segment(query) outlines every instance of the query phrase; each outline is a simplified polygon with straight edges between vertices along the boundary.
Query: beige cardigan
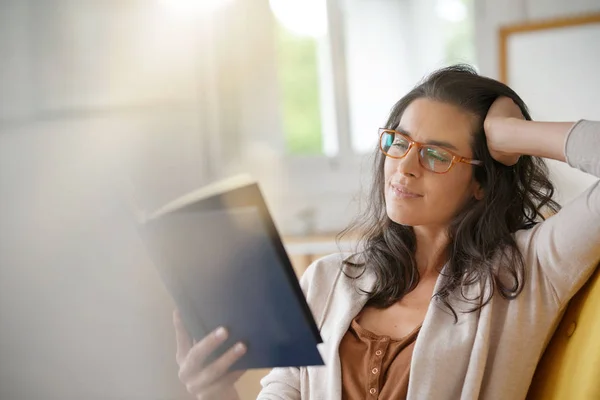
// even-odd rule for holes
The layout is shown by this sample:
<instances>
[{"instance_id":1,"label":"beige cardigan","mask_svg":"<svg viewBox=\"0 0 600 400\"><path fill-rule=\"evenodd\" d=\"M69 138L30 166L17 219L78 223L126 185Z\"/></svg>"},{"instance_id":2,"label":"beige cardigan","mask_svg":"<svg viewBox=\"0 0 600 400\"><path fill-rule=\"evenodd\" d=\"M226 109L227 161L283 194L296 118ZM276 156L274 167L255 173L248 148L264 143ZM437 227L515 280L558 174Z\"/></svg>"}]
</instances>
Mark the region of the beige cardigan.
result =
<instances>
[{"instance_id":1,"label":"beige cardigan","mask_svg":"<svg viewBox=\"0 0 600 400\"><path fill-rule=\"evenodd\" d=\"M527 275L523 292L514 300L506 300L497 295L477 313L459 313L458 323L454 324L454 317L435 301L431 302L414 349L408 393L408 400L436 399L523 399L526 395L537 364L566 304L590 276L600 257L600 183L596 183L554 216L530 229L516 232L515 237L524 257ZM301 279L301 284L325 342L319 347L327 366L298 368L275 368L261 382L263 388L258 400L292 399L337 400L341 399L341 377L338 347L352 320L365 305L367 297L359 293L348 278L341 274L342 253L326 257L312 264ZM570 131L565 144L566 160L571 166L600 177L600 122L579 121ZM361 288L370 289L374 282L373 274L363 274L358 283ZM465 304L454 298L451 303L455 310L465 309ZM478 288L469 287L466 295L478 295Z\"/></svg>"}]
</instances>

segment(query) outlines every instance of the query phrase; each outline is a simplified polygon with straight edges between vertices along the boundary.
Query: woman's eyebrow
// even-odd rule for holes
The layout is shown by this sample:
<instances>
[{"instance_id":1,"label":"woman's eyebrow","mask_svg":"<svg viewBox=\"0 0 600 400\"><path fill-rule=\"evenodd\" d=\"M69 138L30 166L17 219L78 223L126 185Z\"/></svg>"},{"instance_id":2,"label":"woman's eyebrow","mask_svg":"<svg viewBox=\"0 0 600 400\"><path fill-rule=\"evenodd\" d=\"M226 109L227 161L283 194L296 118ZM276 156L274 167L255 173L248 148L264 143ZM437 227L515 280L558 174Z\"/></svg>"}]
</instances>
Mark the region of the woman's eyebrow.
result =
<instances>
[{"instance_id":1,"label":"woman's eyebrow","mask_svg":"<svg viewBox=\"0 0 600 400\"><path fill-rule=\"evenodd\" d=\"M448 142L435 140L429 140L424 143L437 146L444 147L457 151L459 151L457 147ZM412 137L409 131L401 127L398 127L397 130L402 133L410 137Z\"/></svg>"}]
</instances>

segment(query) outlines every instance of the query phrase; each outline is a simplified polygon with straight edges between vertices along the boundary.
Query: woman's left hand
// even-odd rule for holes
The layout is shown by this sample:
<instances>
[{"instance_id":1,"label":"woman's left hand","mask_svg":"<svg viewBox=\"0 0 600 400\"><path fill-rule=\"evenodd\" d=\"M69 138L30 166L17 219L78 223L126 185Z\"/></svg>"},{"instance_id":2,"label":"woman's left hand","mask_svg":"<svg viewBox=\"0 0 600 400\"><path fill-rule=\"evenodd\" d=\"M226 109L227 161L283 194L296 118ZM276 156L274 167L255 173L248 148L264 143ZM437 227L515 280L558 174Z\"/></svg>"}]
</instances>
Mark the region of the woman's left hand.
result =
<instances>
[{"instance_id":1,"label":"woman's left hand","mask_svg":"<svg viewBox=\"0 0 600 400\"><path fill-rule=\"evenodd\" d=\"M517 163L521 155L510 151L511 145L514 139L511 135L513 133L512 124L516 121L525 119L519 107L509 97L499 97L493 103L488 112L484 121L484 127L489 151L493 158L504 165L511 166Z\"/></svg>"}]
</instances>

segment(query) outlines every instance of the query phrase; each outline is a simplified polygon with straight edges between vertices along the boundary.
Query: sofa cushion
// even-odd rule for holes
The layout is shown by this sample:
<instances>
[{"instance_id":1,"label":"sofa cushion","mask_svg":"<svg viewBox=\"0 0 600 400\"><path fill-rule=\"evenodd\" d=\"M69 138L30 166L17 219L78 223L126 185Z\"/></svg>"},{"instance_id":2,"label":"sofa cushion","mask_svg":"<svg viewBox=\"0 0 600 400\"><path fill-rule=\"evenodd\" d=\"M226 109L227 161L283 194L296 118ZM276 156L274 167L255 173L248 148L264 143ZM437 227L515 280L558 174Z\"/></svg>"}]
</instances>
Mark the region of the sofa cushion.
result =
<instances>
[{"instance_id":1,"label":"sofa cushion","mask_svg":"<svg viewBox=\"0 0 600 400\"><path fill-rule=\"evenodd\" d=\"M581 399L600 399L600 267L586 284L570 302L563 317L546 349L545 353L539 363L527 398L536 400Z\"/></svg>"}]
</instances>

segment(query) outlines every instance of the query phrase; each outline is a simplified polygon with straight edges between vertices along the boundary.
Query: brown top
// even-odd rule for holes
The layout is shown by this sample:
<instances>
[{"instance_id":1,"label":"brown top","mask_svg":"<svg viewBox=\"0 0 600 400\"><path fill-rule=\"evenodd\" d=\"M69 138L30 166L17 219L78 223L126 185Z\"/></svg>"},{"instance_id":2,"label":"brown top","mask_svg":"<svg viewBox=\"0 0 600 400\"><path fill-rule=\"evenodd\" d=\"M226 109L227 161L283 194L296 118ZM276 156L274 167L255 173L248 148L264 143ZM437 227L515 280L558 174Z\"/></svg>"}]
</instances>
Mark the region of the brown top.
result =
<instances>
[{"instance_id":1,"label":"brown top","mask_svg":"<svg viewBox=\"0 0 600 400\"><path fill-rule=\"evenodd\" d=\"M407 395L410 367L414 345L421 325L408 335L400 339L393 339L387 336L381 336L373 333L361 327L356 317L352 321L350 327L342 339L339 350L342 378L342 399L405 399Z\"/></svg>"}]
</instances>

